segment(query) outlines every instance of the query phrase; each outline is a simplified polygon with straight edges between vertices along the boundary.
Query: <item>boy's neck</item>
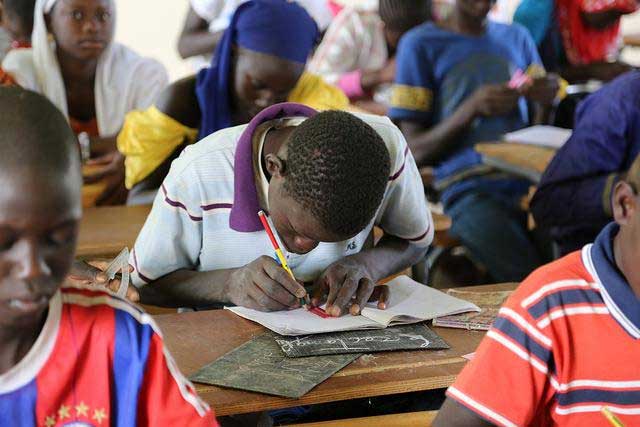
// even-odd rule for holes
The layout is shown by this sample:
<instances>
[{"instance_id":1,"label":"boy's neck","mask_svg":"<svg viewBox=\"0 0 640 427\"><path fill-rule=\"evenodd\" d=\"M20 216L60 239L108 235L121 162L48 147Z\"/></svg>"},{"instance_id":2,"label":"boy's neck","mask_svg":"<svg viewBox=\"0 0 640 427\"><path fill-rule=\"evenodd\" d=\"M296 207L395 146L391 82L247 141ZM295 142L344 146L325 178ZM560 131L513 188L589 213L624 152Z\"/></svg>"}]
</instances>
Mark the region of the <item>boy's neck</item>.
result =
<instances>
[{"instance_id":1,"label":"boy's neck","mask_svg":"<svg viewBox=\"0 0 640 427\"><path fill-rule=\"evenodd\" d=\"M56 54L64 82L87 83L93 85L95 78L97 68L98 60L79 60L68 55L67 55L59 49L56 49Z\"/></svg>"},{"instance_id":2,"label":"boy's neck","mask_svg":"<svg viewBox=\"0 0 640 427\"><path fill-rule=\"evenodd\" d=\"M467 35L476 36L482 36L485 32L487 18L481 19L466 14L457 8L456 7L448 20L448 28L456 32Z\"/></svg>"},{"instance_id":3,"label":"boy's neck","mask_svg":"<svg viewBox=\"0 0 640 427\"><path fill-rule=\"evenodd\" d=\"M629 230L623 230L622 227L614 239L613 245L614 257L616 264L634 293L640 300L640 270L638 267L637 257L635 253L636 246L629 235Z\"/></svg>"},{"instance_id":4,"label":"boy's neck","mask_svg":"<svg viewBox=\"0 0 640 427\"><path fill-rule=\"evenodd\" d=\"M4 374L15 366L24 358L34 345L44 325L48 313L45 311L42 316L42 320L38 322L36 327L30 329L20 328L0 328L0 375Z\"/></svg>"}]
</instances>

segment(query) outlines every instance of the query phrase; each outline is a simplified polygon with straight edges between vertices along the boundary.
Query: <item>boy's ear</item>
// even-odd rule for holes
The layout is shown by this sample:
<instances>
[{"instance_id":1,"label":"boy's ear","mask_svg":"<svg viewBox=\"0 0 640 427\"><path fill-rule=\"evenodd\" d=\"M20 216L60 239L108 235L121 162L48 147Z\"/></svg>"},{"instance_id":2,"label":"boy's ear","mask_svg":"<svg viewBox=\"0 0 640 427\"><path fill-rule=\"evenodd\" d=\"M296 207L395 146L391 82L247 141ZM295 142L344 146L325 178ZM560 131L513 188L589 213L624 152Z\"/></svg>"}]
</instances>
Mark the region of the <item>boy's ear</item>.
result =
<instances>
[{"instance_id":1,"label":"boy's ear","mask_svg":"<svg viewBox=\"0 0 640 427\"><path fill-rule=\"evenodd\" d=\"M267 170L272 177L284 177L286 174L286 160L279 157L274 153L266 154L265 161Z\"/></svg>"},{"instance_id":2,"label":"boy's ear","mask_svg":"<svg viewBox=\"0 0 640 427\"><path fill-rule=\"evenodd\" d=\"M628 224L638 208L638 205L636 199L636 195L631 185L624 181L619 181L614 188L612 199L612 208L614 220L620 225L624 225Z\"/></svg>"}]
</instances>

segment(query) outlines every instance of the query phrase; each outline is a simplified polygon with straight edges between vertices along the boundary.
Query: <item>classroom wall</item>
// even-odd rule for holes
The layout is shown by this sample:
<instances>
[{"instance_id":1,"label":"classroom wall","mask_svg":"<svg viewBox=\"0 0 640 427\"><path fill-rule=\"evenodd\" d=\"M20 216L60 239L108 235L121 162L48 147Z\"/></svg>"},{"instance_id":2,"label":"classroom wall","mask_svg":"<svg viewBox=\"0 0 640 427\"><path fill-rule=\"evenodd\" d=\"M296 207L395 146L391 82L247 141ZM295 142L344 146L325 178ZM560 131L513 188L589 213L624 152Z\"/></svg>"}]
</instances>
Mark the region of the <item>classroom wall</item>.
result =
<instances>
[{"instance_id":1,"label":"classroom wall","mask_svg":"<svg viewBox=\"0 0 640 427\"><path fill-rule=\"evenodd\" d=\"M152 57L163 63L167 68L171 79L174 80L192 73L190 65L179 57L176 47L177 42L189 4L188 0L116 0L117 16L116 40L127 45L143 55Z\"/></svg>"}]
</instances>

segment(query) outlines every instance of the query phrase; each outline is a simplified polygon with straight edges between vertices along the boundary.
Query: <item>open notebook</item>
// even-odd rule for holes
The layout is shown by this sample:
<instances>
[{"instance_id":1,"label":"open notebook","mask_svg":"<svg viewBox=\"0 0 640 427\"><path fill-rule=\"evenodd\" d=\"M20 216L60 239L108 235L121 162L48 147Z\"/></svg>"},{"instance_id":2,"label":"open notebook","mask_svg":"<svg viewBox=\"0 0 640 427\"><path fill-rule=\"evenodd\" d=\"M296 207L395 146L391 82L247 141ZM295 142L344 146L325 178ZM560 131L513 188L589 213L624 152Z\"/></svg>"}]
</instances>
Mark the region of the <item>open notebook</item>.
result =
<instances>
[{"instance_id":1,"label":"open notebook","mask_svg":"<svg viewBox=\"0 0 640 427\"><path fill-rule=\"evenodd\" d=\"M339 318L323 318L304 309L267 313L242 307L226 307L231 311L240 316L258 323L279 334L289 336L313 334L352 330L373 329L380 329L395 325L416 323L442 316L480 310L475 304L456 298L434 289L418 283L406 276L399 276L388 283L391 290L390 301L386 310L375 309L375 304L370 304L362 310L362 315L358 316L345 315Z\"/></svg>"}]
</instances>

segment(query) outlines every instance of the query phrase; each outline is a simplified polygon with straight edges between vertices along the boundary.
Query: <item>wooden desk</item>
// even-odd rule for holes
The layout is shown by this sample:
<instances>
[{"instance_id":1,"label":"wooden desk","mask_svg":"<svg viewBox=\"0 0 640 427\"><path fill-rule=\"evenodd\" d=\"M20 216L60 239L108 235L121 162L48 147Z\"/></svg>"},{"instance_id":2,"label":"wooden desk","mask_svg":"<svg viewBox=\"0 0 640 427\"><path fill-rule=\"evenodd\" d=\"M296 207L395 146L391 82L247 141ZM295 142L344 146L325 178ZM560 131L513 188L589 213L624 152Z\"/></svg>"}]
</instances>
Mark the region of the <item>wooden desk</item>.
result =
<instances>
[{"instance_id":1,"label":"wooden desk","mask_svg":"<svg viewBox=\"0 0 640 427\"><path fill-rule=\"evenodd\" d=\"M76 255L83 258L98 257L110 257L118 254L124 246L132 247L151 209L150 206L124 206L88 208L84 210L80 228L79 237Z\"/></svg>"},{"instance_id":2,"label":"wooden desk","mask_svg":"<svg viewBox=\"0 0 640 427\"><path fill-rule=\"evenodd\" d=\"M524 144L501 142L499 143L482 143L475 146L476 151L482 155L483 163L502 171L524 177L537 184L540 180L543 173L557 151L550 148Z\"/></svg>"},{"instance_id":3,"label":"wooden desk","mask_svg":"<svg viewBox=\"0 0 640 427\"><path fill-rule=\"evenodd\" d=\"M379 353L363 356L315 388L300 399L291 399L200 384L196 384L196 388L201 397L211 405L219 416L277 409L302 405L441 388L450 386L467 361L462 356L475 351L485 332L443 328L433 328L452 348L448 350L434 351L410 351ZM202 367L265 331L263 327L224 310L154 316L163 332L165 342L183 373L188 376L194 373ZM515 289L516 283L473 287L469 289L490 291Z\"/></svg>"},{"instance_id":4,"label":"wooden desk","mask_svg":"<svg viewBox=\"0 0 640 427\"><path fill-rule=\"evenodd\" d=\"M636 47L640 47L640 33L637 33L633 34L629 34L624 36L623 41L624 39L624 44L625 46Z\"/></svg>"}]
</instances>

